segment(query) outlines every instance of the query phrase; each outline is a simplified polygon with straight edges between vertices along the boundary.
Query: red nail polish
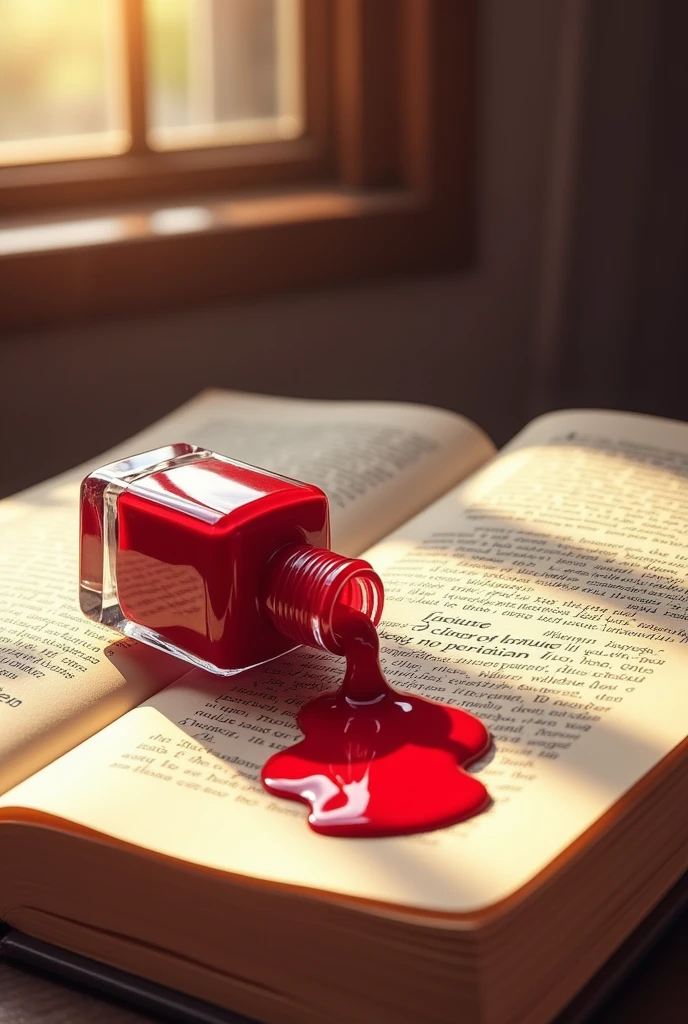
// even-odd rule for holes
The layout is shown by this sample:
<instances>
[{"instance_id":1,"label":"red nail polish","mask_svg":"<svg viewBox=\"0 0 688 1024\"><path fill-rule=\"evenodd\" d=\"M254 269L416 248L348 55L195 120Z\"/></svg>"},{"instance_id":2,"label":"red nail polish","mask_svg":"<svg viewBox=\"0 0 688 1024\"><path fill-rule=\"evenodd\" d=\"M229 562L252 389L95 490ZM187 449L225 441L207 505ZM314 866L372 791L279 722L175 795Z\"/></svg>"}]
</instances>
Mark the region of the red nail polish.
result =
<instances>
[{"instance_id":1,"label":"red nail polish","mask_svg":"<svg viewBox=\"0 0 688 1024\"><path fill-rule=\"evenodd\" d=\"M85 615L200 667L221 674L231 674L274 658L302 643L343 653L333 626L336 608L348 607L363 612L376 625L383 609L382 581L366 561L339 556L329 549L329 513L327 496L319 488L237 462L189 444L175 444L102 467L83 480L81 492L80 603Z\"/></svg>"}]
</instances>

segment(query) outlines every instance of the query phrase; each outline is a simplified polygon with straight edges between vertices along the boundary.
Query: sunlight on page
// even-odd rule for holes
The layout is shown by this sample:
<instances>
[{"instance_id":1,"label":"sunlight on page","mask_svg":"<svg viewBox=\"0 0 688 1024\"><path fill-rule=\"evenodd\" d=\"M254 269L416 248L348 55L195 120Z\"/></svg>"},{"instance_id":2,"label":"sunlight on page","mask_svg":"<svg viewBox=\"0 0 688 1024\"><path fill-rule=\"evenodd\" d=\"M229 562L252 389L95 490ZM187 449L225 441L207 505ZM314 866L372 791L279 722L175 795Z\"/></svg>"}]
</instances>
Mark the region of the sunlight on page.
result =
<instances>
[{"instance_id":1,"label":"sunlight on page","mask_svg":"<svg viewBox=\"0 0 688 1024\"><path fill-rule=\"evenodd\" d=\"M686 495L687 458L675 452L630 455L626 445L611 451L594 451L567 437L567 447L521 447L501 457L444 502L446 514L438 530L424 514L375 552L376 565L386 581L388 597L411 597L427 607L402 638L389 631L391 638L432 655L434 662L456 662L457 681L482 688L464 705L490 719L490 703L509 686L509 714L500 717L504 740L518 746L523 699L537 692L542 707L528 710L529 717L545 716L530 743L540 747L539 754L569 748L572 740L584 752L583 733L590 731L591 712L595 712L595 734L604 726L613 735L626 736L629 743L662 750L666 741L665 722L645 713L659 699L657 676L673 678L686 669L688 600L685 584L688 548L684 540L688 510ZM599 771L599 765L581 759L557 763L560 770ZM662 698L670 707L678 695L674 686ZM395 614L388 599L383 626ZM486 672L486 662L492 662L494 673ZM411 536L417 544L405 550Z\"/></svg>"},{"instance_id":2,"label":"sunlight on page","mask_svg":"<svg viewBox=\"0 0 688 1024\"><path fill-rule=\"evenodd\" d=\"M461 479L493 453L492 444L471 422L452 413L409 404L307 401L214 391L205 393L108 453L0 503L3 543L0 553L0 680L0 790L12 786L185 672L187 664L143 646L123 643L118 634L82 617L78 603L78 495L80 479L97 466L183 438L242 460L319 483L327 490L333 507L333 540L341 552L356 554Z\"/></svg>"},{"instance_id":3,"label":"sunlight on page","mask_svg":"<svg viewBox=\"0 0 688 1024\"><path fill-rule=\"evenodd\" d=\"M196 687L170 688L150 706L133 711L0 800L0 817L13 817L12 807L20 805L52 813L137 845L195 863L287 883L406 903L441 907L458 881L464 889L496 881L485 876L480 862L462 862L459 880L453 858L433 857L430 875L426 856L433 843L430 837L365 841L329 839L308 832L304 809L269 797L254 780L264 754L246 740L230 742L216 735L217 753L173 720L189 721L184 713L214 692L209 680L199 675Z\"/></svg>"},{"instance_id":4,"label":"sunlight on page","mask_svg":"<svg viewBox=\"0 0 688 1024\"><path fill-rule=\"evenodd\" d=\"M686 592L688 429L677 425L637 424L637 418L574 413L540 420L467 484L444 496L367 554L383 577L388 595L380 630L384 665L391 682L401 690L465 708L483 719L495 738L495 750L476 768L494 800L491 809L476 818L428 835L378 840L325 839L307 831L304 808L269 797L258 784L259 772L269 754L300 738L295 714L308 699L339 684L342 665L327 653L303 648L262 668L228 680L192 672L1 799L2 814L21 814L12 807L33 807L173 857L283 883L445 913L475 911L513 893L561 853L685 737L688 714L688 596Z\"/></svg>"}]
</instances>

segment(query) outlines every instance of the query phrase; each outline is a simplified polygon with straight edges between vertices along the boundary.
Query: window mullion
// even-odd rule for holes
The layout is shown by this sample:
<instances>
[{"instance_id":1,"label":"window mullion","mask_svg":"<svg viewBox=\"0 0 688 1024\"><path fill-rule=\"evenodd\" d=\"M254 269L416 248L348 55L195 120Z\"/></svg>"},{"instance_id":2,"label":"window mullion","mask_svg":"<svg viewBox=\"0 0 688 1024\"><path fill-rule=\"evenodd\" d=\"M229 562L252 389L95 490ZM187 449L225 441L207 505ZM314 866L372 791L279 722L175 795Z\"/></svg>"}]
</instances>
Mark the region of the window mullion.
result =
<instances>
[{"instance_id":1,"label":"window mullion","mask_svg":"<svg viewBox=\"0 0 688 1024\"><path fill-rule=\"evenodd\" d=\"M148 151L147 134L147 73L144 0L120 0L123 26L123 46L125 97L128 126L131 139L130 153L142 153Z\"/></svg>"},{"instance_id":2,"label":"window mullion","mask_svg":"<svg viewBox=\"0 0 688 1024\"><path fill-rule=\"evenodd\" d=\"M400 18L406 7L397 0L335 0L336 73L335 80L338 128L338 168L340 179L347 184L357 187L390 185L399 180L399 60Z\"/></svg>"}]
</instances>

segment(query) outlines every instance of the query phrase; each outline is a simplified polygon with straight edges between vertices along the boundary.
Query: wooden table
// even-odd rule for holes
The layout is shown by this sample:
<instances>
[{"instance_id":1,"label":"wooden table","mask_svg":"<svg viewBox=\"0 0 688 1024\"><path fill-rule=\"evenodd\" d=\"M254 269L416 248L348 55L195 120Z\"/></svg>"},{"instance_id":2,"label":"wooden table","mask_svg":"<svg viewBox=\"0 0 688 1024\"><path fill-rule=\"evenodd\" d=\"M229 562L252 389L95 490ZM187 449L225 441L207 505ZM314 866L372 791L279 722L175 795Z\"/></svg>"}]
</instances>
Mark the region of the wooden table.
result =
<instances>
[{"instance_id":1,"label":"wooden table","mask_svg":"<svg viewBox=\"0 0 688 1024\"><path fill-rule=\"evenodd\" d=\"M588 1020L589 1024L685 1024L688 1019L688 913L684 915L657 944L605 1006ZM70 987L55 979L0 961L0 1024L151 1024L162 1019Z\"/></svg>"}]
</instances>

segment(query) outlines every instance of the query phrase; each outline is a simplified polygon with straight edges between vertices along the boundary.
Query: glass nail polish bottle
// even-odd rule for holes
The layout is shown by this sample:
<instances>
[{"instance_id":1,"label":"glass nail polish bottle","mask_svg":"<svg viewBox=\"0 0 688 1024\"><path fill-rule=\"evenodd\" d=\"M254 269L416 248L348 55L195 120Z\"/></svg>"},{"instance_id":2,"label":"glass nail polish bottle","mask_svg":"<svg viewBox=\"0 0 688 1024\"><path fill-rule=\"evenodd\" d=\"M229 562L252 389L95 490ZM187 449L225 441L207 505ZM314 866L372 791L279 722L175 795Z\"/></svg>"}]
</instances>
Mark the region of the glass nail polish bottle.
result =
<instances>
[{"instance_id":1,"label":"glass nail polish bottle","mask_svg":"<svg viewBox=\"0 0 688 1024\"><path fill-rule=\"evenodd\" d=\"M175 444L104 466L84 479L81 490L80 556L80 605L86 616L212 672L229 675L267 661L303 644L343 653L333 625L336 610L344 605L364 613L377 625L384 600L381 580L366 561L343 557L330 550L328 498L319 488L247 465L189 444Z\"/></svg>"}]
</instances>

